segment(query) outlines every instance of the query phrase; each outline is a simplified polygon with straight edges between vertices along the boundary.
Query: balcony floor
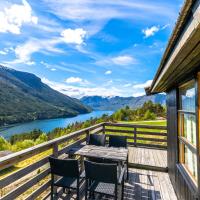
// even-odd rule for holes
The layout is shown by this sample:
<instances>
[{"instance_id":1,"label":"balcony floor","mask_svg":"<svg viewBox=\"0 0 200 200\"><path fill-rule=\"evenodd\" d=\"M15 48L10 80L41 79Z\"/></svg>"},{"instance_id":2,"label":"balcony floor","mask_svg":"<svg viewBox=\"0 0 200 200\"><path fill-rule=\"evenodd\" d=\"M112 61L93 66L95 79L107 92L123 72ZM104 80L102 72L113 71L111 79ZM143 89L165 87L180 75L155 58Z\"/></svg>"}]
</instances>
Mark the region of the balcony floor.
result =
<instances>
[{"instance_id":1,"label":"balcony floor","mask_svg":"<svg viewBox=\"0 0 200 200\"><path fill-rule=\"evenodd\" d=\"M129 148L129 162L131 167L137 167L145 169L152 169L160 171L167 171L167 150L156 149L152 148L131 147L129 147Z\"/></svg>"},{"instance_id":2,"label":"balcony floor","mask_svg":"<svg viewBox=\"0 0 200 200\"><path fill-rule=\"evenodd\" d=\"M148 170L136 169L130 169L130 176L129 181L125 183L124 200L177 200L177 198L170 181L168 174L163 172L157 172ZM61 193L57 199L62 200L71 200L76 199L76 195L72 193L71 195L62 194ZM95 198L97 200L109 200L112 199L104 196L96 195ZM81 195L81 200L84 200L84 184L83 184L80 191ZM46 199L50 200L50 197Z\"/></svg>"},{"instance_id":3,"label":"balcony floor","mask_svg":"<svg viewBox=\"0 0 200 200\"><path fill-rule=\"evenodd\" d=\"M129 181L125 183L124 200L177 200L176 195L170 181L168 173L164 172L167 168L167 151L165 150L153 149L149 148L129 147L129 162L131 166L137 168L129 168ZM76 200L76 195L72 193L71 195L62 194L61 193L57 199ZM84 184L83 184L80 191L81 195L81 200L84 200ZM110 200L111 198L100 196L98 195L94 197L97 200L105 199ZM160 171L153 171L149 169L162 170ZM49 197L46 199L50 199Z\"/></svg>"}]
</instances>

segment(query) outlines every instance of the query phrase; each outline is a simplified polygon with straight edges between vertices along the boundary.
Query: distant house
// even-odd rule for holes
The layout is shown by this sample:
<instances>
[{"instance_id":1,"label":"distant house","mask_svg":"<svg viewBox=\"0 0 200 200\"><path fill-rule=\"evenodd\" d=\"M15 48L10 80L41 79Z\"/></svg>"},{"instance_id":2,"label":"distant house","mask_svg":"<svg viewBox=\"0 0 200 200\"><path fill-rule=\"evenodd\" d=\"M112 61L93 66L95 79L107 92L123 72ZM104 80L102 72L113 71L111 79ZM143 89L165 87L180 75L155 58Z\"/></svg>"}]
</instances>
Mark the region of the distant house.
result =
<instances>
[{"instance_id":1,"label":"distant house","mask_svg":"<svg viewBox=\"0 0 200 200\"><path fill-rule=\"evenodd\" d=\"M200 0L186 0L166 49L157 72L154 78L152 85L146 89L147 94L153 94L163 92L167 92L167 110L168 144L168 168L171 181L179 199L184 200L200 199Z\"/></svg>"}]
</instances>

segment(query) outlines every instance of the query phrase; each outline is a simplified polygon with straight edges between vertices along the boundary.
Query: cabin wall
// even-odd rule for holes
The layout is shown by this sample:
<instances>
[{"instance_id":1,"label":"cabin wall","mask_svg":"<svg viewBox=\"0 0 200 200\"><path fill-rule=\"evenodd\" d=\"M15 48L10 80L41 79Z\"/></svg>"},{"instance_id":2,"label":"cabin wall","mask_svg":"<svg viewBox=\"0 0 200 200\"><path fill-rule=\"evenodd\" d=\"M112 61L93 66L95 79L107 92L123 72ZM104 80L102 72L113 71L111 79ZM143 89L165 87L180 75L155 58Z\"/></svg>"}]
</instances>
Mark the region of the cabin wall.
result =
<instances>
[{"instance_id":1,"label":"cabin wall","mask_svg":"<svg viewBox=\"0 0 200 200\"><path fill-rule=\"evenodd\" d=\"M178 199L183 200L194 200L199 199L196 195L187 178L183 173L178 163L178 154L179 156L178 149L178 118L177 114L178 108L178 98L177 89L175 88L170 90L167 94L167 119L168 139L168 168L169 176L175 191L178 197Z\"/></svg>"}]
</instances>

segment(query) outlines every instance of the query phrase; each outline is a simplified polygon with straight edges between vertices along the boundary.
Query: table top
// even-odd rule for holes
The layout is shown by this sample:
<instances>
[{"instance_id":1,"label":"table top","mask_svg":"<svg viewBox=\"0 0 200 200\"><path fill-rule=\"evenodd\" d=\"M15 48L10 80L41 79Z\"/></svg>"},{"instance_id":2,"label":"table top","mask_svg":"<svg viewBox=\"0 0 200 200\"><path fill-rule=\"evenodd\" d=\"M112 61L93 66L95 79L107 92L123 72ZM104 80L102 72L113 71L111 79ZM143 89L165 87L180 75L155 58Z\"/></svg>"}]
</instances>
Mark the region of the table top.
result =
<instances>
[{"instance_id":1,"label":"table top","mask_svg":"<svg viewBox=\"0 0 200 200\"><path fill-rule=\"evenodd\" d=\"M117 148L104 146L86 145L79 145L81 146L73 147L66 153L77 155L78 155L86 157L100 158L107 159L115 161L126 161L127 159L128 153L128 149L124 148Z\"/></svg>"}]
</instances>

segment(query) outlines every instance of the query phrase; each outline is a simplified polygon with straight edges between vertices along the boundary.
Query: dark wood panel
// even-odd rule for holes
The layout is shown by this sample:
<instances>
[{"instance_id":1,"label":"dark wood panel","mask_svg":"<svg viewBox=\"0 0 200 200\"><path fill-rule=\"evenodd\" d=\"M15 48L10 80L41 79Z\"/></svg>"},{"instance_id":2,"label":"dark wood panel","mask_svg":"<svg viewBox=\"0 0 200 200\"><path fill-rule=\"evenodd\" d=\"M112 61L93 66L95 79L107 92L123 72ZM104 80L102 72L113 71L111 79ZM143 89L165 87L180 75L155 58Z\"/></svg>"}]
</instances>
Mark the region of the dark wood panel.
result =
<instances>
[{"instance_id":1,"label":"dark wood panel","mask_svg":"<svg viewBox=\"0 0 200 200\"><path fill-rule=\"evenodd\" d=\"M167 120L168 138L167 137L168 145L168 157L167 155L168 167L169 175L173 185L175 186L175 177L176 165L178 162L178 131L177 122L178 124L177 117L177 91L178 90L174 89L167 93Z\"/></svg>"},{"instance_id":2,"label":"dark wood panel","mask_svg":"<svg viewBox=\"0 0 200 200\"><path fill-rule=\"evenodd\" d=\"M178 92L175 88L167 92L167 126L168 134L167 141L168 152L167 156L168 170L169 176L175 191L179 200L195 200L199 199L197 195L197 189L195 190L194 186L192 186L191 180L184 175L183 170L180 169L179 161L178 154L179 156L178 139L178 113L177 115L178 109Z\"/></svg>"}]
</instances>

